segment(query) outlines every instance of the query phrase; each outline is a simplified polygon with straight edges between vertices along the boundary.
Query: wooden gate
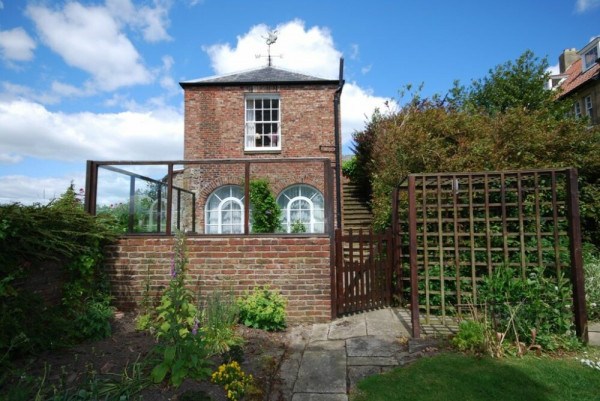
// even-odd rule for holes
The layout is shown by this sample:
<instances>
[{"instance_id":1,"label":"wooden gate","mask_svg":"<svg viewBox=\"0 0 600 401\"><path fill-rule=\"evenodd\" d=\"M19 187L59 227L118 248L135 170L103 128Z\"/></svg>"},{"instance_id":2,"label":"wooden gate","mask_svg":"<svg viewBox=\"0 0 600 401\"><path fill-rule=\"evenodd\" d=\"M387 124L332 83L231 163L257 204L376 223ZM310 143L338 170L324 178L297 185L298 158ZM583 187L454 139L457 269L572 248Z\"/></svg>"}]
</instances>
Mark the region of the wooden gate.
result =
<instances>
[{"instance_id":1,"label":"wooden gate","mask_svg":"<svg viewBox=\"0 0 600 401\"><path fill-rule=\"evenodd\" d=\"M354 231L350 228L346 234L338 228L335 232L336 255L335 262L335 312L337 316L347 313L362 311L390 305L392 300L392 280L393 258L392 232L389 228L382 234L375 234L370 230L362 230Z\"/></svg>"}]
</instances>

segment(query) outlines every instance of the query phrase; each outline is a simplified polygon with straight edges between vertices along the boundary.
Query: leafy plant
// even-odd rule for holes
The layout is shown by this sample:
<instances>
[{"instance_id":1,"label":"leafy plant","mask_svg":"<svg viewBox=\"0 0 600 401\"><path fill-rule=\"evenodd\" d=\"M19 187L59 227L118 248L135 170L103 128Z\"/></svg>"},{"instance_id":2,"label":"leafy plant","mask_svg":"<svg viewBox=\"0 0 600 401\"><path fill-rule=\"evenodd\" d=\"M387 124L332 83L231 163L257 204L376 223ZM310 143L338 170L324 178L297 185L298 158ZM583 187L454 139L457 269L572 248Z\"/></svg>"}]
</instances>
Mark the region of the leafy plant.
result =
<instances>
[{"instance_id":1,"label":"leafy plant","mask_svg":"<svg viewBox=\"0 0 600 401\"><path fill-rule=\"evenodd\" d=\"M273 233L280 229L281 225L280 218L281 214L281 210L279 206L276 202L275 198L269 187L268 181L264 179L259 179L250 181L250 191L249 195L251 204L253 209L252 214L252 232L257 233Z\"/></svg>"},{"instance_id":2,"label":"leafy plant","mask_svg":"<svg viewBox=\"0 0 600 401\"><path fill-rule=\"evenodd\" d=\"M456 336L452 340L452 344L461 351L482 352L485 348L485 332L486 328L484 324L478 321L464 320L459 325L459 330Z\"/></svg>"},{"instance_id":3,"label":"leafy plant","mask_svg":"<svg viewBox=\"0 0 600 401\"><path fill-rule=\"evenodd\" d=\"M76 314L74 322L74 327L80 338L88 340L98 340L104 338L109 337L111 333L110 319L113 317L114 307L110 306L111 297L104 297L100 298L94 298L88 299L80 312Z\"/></svg>"},{"instance_id":4,"label":"leafy plant","mask_svg":"<svg viewBox=\"0 0 600 401\"><path fill-rule=\"evenodd\" d=\"M205 337L207 351L212 354L222 354L230 351L232 347L243 345L243 338L234 330L239 318L238 307L232 291L224 294L216 288L210 296L206 298L201 309L201 328Z\"/></svg>"},{"instance_id":5,"label":"leafy plant","mask_svg":"<svg viewBox=\"0 0 600 401\"><path fill-rule=\"evenodd\" d=\"M208 368L210 362L207 358L206 342L203 334L199 327L198 311L194 305L192 291L185 286L185 274L187 261L186 254L186 240L184 234L177 232L171 266L169 287L164 291L160 304L157 308L159 326L157 330L158 343L153 350L159 361L151 371L151 376L154 382L158 383L167 379L169 383L177 387L188 377L201 380L209 376L210 372Z\"/></svg>"},{"instance_id":6,"label":"leafy plant","mask_svg":"<svg viewBox=\"0 0 600 401\"><path fill-rule=\"evenodd\" d=\"M304 223L300 220L297 220L291 223L291 233L304 233L308 230L307 229Z\"/></svg>"},{"instance_id":7,"label":"leafy plant","mask_svg":"<svg viewBox=\"0 0 600 401\"><path fill-rule=\"evenodd\" d=\"M492 276L485 279L483 284L479 288L480 293L479 300L485 304L492 318L493 327L496 332L501 332L512 325L515 329L506 331L507 336L514 341L522 341L530 344L536 342L547 350L563 347L572 343L564 340L573 336L572 328L573 324L570 308L571 300L571 288L569 282L562 275L557 278L547 277L543 268L539 267L524 280L514 269L507 267L499 267Z\"/></svg>"},{"instance_id":8,"label":"leafy plant","mask_svg":"<svg viewBox=\"0 0 600 401\"><path fill-rule=\"evenodd\" d=\"M233 360L233 362L219 366L218 370L213 373L211 377L211 381L216 384L223 386L223 387L227 394L227 399L234 401L241 399L246 393L252 383L253 379L252 375L246 376L237 362Z\"/></svg>"},{"instance_id":9,"label":"leafy plant","mask_svg":"<svg viewBox=\"0 0 600 401\"><path fill-rule=\"evenodd\" d=\"M584 273L585 287L586 301L589 320L600 320L600 255L594 246L590 244L584 244L583 249Z\"/></svg>"},{"instance_id":10,"label":"leafy plant","mask_svg":"<svg viewBox=\"0 0 600 401\"><path fill-rule=\"evenodd\" d=\"M277 290L271 290L268 285L261 289L256 286L251 294L247 290L244 297L238 298L238 303L240 314L240 322L247 326L270 331L285 329L286 325L285 317L286 313L287 300L281 296Z\"/></svg>"}]
</instances>

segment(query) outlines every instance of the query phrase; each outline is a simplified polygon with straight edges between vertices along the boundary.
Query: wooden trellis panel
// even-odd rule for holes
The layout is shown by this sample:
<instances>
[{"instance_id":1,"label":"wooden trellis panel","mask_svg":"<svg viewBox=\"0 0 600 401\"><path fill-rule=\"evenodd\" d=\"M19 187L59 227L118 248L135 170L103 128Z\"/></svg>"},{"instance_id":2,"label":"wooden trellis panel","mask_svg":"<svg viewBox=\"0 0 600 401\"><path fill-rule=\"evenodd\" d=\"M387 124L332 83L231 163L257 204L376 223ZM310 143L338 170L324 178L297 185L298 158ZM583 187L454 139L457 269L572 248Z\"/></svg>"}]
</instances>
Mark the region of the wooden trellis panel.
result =
<instances>
[{"instance_id":1,"label":"wooden trellis panel","mask_svg":"<svg viewBox=\"0 0 600 401\"><path fill-rule=\"evenodd\" d=\"M448 316L460 317L464 304L477 304L477 286L499 266L508 266L516 269L524 278L534 267L543 266L557 275L564 274L572 279L577 333L585 337L586 312L583 294L583 278L581 260L581 241L577 195L577 175L575 169L549 170L409 175L407 183L408 216L407 223L410 273L400 277L411 289L410 301L413 318L413 331L419 332L419 316L422 312L427 321L432 314L440 316L443 323ZM402 237L400 220L396 215L396 237Z\"/></svg>"}]
</instances>

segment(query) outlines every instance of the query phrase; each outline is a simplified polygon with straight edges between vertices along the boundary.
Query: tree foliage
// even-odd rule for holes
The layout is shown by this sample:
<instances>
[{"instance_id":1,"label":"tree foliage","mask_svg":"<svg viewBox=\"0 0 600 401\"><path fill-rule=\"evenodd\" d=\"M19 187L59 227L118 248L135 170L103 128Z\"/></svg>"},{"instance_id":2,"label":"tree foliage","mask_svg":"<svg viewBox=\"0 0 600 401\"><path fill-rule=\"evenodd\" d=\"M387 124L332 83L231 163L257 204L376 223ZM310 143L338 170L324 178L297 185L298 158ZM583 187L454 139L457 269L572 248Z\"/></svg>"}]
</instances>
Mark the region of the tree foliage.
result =
<instances>
[{"instance_id":1,"label":"tree foliage","mask_svg":"<svg viewBox=\"0 0 600 401\"><path fill-rule=\"evenodd\" d=\"M373 189L371 201L377 227L389 225L390 193L409 173L481 171L538 168L575 167L579 168L582 220L586 239L598 242L600 229L600 129L588 129L586 120L578 120L556 111L564 105L555 106L553 102L555 93L544 90L545 61L540 62L531 52L526 52L518 60L497 67L485 78L475 82L471 88L455 90L449 102L441 102L439 96L421 98L417 92L399 111L378 119L355 137L367 143L356 141L357 161L367 173Z\"/></svg>"},{"instance_id":2,"label":"tree foliage","mask_svg":"<svg viewBox=\"0 0 600 401\"><path fill-rule=\"evenodd\" d=\"M545 110L560 118L565 114L565 102L556 102L556 92L545 89L545 83L550 79L547 58L539 59L531 50L527 50L514 61L508 61L489 70L488 75L482 78L472 81L470 88L460 87L457 81L451 92L450 101L456 106L478 110L483 110L491 114L501 113L511 108L522 108L529 111L538 110Z\"/></svg>"}]
</instances>

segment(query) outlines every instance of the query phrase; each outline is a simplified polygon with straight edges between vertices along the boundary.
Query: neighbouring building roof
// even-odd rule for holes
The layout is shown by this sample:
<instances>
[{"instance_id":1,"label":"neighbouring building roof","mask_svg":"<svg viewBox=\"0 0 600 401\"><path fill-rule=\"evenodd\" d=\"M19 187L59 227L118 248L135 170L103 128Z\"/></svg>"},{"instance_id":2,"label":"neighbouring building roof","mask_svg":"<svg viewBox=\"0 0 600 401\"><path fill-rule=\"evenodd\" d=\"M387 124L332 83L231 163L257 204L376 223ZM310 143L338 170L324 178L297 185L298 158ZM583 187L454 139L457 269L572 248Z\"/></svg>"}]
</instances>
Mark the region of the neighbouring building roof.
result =
<instances>
[{"instance_id":1,"label":"neighbouring building roof","mask_svg":"<svg viewBox=\"0 0 600 401\"><path fill-rule=\"evenodd\" d=\"M593 79L599 79L600 75L600 64L596 63L595 65L584 72L582 72L582 60L579 59L569 66L563 75L568 75L560 85L561 92L559 97L563 97L568 95L572 92L576 90L582 85Z\"/></svg>"},{"instance_id":2,"label":"neighbouring building roof","mask_svg":"<svg viewBox=\"0 0 600 401\"><path fill-rule=\"evenodd\" d=\"M257 69L235 73L180 82L182 88L197 86L222 86L264 84L338 84L340 80L330 80L302 74L273 67L265 67Z\"/></svg>"}]
</instances>

